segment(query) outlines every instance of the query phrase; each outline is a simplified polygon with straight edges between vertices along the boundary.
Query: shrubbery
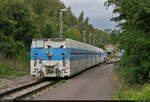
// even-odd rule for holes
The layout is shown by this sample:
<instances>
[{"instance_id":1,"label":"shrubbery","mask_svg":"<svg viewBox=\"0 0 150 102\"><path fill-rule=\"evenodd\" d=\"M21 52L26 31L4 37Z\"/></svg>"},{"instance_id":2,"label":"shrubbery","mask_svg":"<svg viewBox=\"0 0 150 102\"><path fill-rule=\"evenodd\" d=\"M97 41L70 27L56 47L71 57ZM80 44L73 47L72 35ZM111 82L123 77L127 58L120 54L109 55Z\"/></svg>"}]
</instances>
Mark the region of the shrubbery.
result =
<instances>
[{"instance_id":1,"label":"shrubbery","mask_svg":"<svg viewBox=\"0 0 150 102\"><path fill-rule=\"evenodd\" d=\"M150 22L149 15L150 17L150 1L148 0L145 1L141 0L107 0L106 5L107 6L115 6L114 10L113 11L114 13L118 13L118 16L111 19L114 21L119 21L120 23L119 25L121 29L120 30L119 32L111 32L110 39L112 43L117 44L119 48L124 50L124 54L119 64L120 66L120 68L118 69L124 77L126 82L132 84L142 83L149 82L150 80L150 28L149 30Z\"/></svg>"},{"instance_id":2,"label":"shrubbery","mask_svg":"<svg viewBox=\"0 0 150 102\"><path fill-rule=\"evenodd\" d=\"M123 75L127 78L126 80L130 83L144 83L148 81L149 81L150 77L149 75L150 73L150 51L149 53L150 47L150 40L148 40L143 36L137 36L139 35L137 32L135 35L131 34L127 36L121 35L122 38L120 38L120 46L119 46L120 48L125 50L124 56L123 56L121 61L120 64L120 68L122 68L124 74ZM137 35L136 36L136 37L133 36Z\"/></svg>"},{"instance_id":3,"label":"shrubbery","mask_svg":"<svg viewBox=\"0 0 150 102\"><path fill-rule=\"evenodd\" d=\"M149 94L150 90L150 86L147 84L146 84L142 86L133 86L129 88L128 88L123 85L120 86L120 87L114 95L113 98L115 100L150 100L150 92Z\"/></svg>"},{"instance_id":4,"label":"shrubbery","mask_svg":"<svg viewBox=\"0 0 150 102\"><path fill-rule=\"evenodd\" d=\"M8 58L9 57L10 58L14 57L19 54L22 50L25 50L24 44L21 42L17 41L15 42L11 36L5 36L4 34L0 33L0 52L6 55L4 56Z\"/></svg>"}]
</instances>

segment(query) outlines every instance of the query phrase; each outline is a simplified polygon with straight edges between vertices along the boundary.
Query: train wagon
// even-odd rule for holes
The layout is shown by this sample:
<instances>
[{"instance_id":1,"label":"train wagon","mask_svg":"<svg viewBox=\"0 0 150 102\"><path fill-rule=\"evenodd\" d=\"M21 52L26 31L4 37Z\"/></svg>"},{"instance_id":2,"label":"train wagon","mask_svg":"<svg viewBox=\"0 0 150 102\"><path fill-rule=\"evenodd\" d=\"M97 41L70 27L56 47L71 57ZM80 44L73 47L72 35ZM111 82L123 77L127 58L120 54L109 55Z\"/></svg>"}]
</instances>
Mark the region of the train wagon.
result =
<instances>
[{"instance_id":1,"label":"train wagon","mask_svg":"<svg viewBox=\"0 0 150 102\"><path fill-rule=\"evenodd\" d=\"M69 39L59 38L36 38L32 40L31 51L31 75L41 78L46 77L70 77L86 69L98 64L103 63L107 58L107 54L103 49L84 43Z\"/></svg>"}]
</instances>

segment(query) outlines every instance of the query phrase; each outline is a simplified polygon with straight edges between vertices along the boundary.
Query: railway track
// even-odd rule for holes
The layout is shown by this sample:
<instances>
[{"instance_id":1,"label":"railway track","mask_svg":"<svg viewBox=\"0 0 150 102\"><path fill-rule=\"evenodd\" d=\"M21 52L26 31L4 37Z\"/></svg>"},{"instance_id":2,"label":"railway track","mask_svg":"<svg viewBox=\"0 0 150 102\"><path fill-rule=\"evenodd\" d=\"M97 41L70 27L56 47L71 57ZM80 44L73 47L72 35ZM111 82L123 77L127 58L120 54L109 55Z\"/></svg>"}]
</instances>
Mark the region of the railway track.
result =
<instances>
[{"instance_id":1,"label":"railway track","mask_svg":"<svg viewBox=\"0 0 150 102\"><path fill-rule=\"evenodd\" d=\"M105 62L104 65L111 64L113 64L120 61L118 59L116 60L112 58L111 58Z\"/></svg>"},{"instance_id":2,"label":"railway track","mask_svg":"<svg viewBox=\"0 0 150 102\"><path fill-rule=\"evenodd\" d=\"M58 81L59 80L48 81L44 80L40 80L20 87L10 90L6 92L0 93L0 99L20 99L33 94L41 90L43 90L43 89L48 87L49 86L56 84ZM103 64L112 64L116 62L119 62L117 61L111 61L111 59L108 60L108 61Z\"/></svg>"},{"instance_id":3,"label":"railway track","mask_svg":"<svg viewBox=\"0 0 150 102\"><path fill-rule=\"evenodd\" d=\"M39 80L41 81L34 82L30 84L22 86L18 88L14 89L11 90L0 94L0 99L20 99L32 94L37 92L41 90L57 83L59 81L57 80L53 81L49 81Z\"/></svg>"},{"instance_id":4,"label":"railway track","mask_svg":"<svg viewBox=\"0 0 150 102\"><path fill-rule=\"evenodd\" d=\"M113 64L120 61L113 61L111 62L107 62L103 64L105 65L109 64Z\"/></svg>"}]
</instances>

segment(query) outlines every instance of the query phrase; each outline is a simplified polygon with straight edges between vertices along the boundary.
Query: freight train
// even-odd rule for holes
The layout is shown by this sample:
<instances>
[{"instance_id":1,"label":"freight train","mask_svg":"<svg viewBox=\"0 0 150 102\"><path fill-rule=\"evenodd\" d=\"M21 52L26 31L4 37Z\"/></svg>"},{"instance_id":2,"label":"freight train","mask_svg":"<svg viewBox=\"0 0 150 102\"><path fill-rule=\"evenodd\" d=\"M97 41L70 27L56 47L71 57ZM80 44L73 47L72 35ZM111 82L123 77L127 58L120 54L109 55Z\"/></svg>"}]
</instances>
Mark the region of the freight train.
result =
<instances>
[{"instance_id":1,"label":"freight train","mask_svg":"<svg viewBox=\"0 0 150 102\"><path fill-rule=\"evenodd\" d=\"M108 59L107 57L107 53L102 49L88 44L65 38L36 38L32 40L31 51L31 75L34 76L41 78L50 77L70 77L83 71L91 67L99 64L104 62Z\"/></svg>"}]
</instances>

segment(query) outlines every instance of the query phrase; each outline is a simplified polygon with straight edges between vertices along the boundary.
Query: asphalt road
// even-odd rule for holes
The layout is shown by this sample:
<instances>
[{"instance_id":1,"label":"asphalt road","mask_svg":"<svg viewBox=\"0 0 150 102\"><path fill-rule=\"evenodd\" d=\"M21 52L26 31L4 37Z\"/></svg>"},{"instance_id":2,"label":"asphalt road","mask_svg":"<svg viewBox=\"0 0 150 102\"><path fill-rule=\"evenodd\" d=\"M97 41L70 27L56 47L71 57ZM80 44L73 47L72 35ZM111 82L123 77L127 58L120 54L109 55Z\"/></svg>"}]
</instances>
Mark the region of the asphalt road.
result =
<instances>
[{"instance_id":1,"label":"asphalt road","mask_svg":"<svg viewBox=\"0 0 150 102\"><path fill-rule=\"evenodd\" d=\"M42 100L111 100L112 98L112 96L116 89L117 85L116 86L117 81L114 74L113 69L114 69L112 64L108 64L110 65L101 65L94 68L88 70L68 80L67 81L67 82L51 90L47 93L35 99Z\"/></svg>"}]
</instances>

